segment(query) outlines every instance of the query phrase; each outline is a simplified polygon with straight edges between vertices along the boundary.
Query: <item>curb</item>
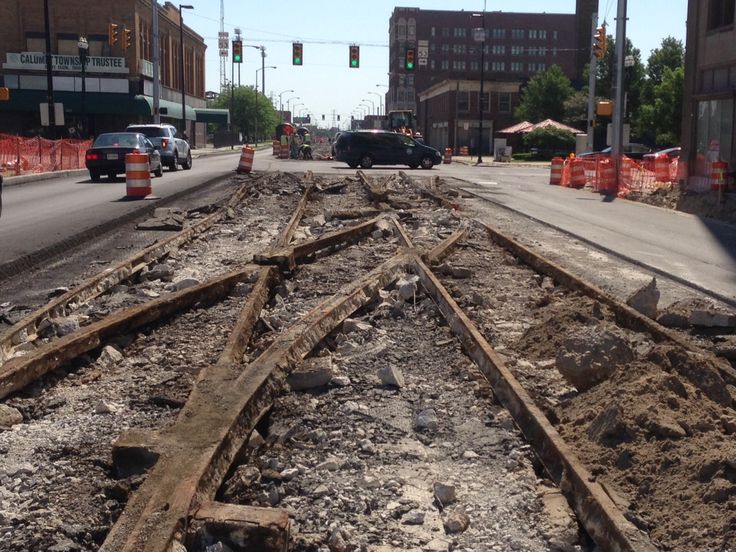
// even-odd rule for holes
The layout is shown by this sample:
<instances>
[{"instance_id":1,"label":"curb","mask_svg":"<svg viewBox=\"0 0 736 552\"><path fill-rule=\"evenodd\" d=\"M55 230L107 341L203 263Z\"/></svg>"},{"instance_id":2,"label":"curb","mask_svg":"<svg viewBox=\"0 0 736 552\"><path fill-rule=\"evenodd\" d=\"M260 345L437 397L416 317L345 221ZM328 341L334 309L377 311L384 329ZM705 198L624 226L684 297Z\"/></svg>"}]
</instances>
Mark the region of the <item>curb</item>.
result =
<instances>
[{"instance_id":1,"label":"curb","mask_svg":"<svg viewBox=\"0 0 736 552\"><path fill-rule=\"evenodd\" d=\"M41 181L73 176L81 176L87 173L87 169L76 169L74 170L56 171L52 172L38 173L33 173L24 175L8 177L4 179L3 186L10 186L23 184L29 182Z\"/></svg>"}]
</instances>

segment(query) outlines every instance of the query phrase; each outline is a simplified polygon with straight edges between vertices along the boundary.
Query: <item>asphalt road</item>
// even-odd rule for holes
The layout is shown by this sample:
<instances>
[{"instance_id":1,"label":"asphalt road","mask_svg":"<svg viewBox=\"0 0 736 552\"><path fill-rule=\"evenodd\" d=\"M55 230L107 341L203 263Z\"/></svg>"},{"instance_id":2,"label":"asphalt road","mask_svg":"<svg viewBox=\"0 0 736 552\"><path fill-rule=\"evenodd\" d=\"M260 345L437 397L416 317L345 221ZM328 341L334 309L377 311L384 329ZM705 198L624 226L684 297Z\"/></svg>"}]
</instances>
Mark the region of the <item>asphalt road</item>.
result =
<instances>
[{"instance_id":1,"label":"asphalt road","mask_svg":"<svg viewBox=\"0 0 736 552\"><path fill-rule=\"evenodd\" d=\"M3 211L0 220L0 264L16 259L45 248L129 213L140 210L142 206L149 207L152 200L125 200L126 190L125 180L122 176L111 182L104 178L98 183L92 183L86 173L82 176L67 177L6 186L3 192ZM236 153L231 155L214 155L195 159L191 170L171 172L165 169L162 178L152 178L153 195L164 199L183 190L194 187L207 180L232 174L237 166L238 158Z\"/></svg>"},{"instance_id":2,"label":"asphalt road","mask_svg":"<svg viewBox=\"0 0 736 552\"><path fill-rule=\"evenodd\" d=\"M708 219L623 200L608 200L596 194L548 185L549 169L518 166L473 166L454 163L427 170L411 170L406 167L377 167L365 172L379 175L404 170L410 175L423 176L435 175L464 180L459 185L478 196L560 229L613 253L733 302L736 301L736 227ZM43 181L5 188L3 216L0 220L0 264L61 241L68 237L140 208L142 201L124 201L125 184L122 178L115 182L91 183L86 176ZM153 179L154 194L163 198L209 179L230 174L237 165L238 158L236 154L197 158L191 171L165 172L163 178ZM354 170L339 162L277 160L268 149L256 152L253 170L264 171L312 172L327 174L354 174Z\"/></svg>"}]
</instances>

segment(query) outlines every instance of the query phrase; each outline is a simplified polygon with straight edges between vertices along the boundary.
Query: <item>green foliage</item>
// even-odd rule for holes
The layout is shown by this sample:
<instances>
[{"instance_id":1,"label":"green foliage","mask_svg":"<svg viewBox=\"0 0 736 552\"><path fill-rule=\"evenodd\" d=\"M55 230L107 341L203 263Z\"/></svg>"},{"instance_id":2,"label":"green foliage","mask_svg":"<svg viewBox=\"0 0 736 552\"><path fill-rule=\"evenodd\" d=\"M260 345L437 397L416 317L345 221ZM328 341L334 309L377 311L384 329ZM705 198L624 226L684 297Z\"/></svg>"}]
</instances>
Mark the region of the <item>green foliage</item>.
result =
<instances>
[{"instance_id":1,"label":"green foliage","mask_svg":"<svg viewBox=\"0 0 736 552\"><path fill-rule=\"evenodd\" d=\"M565 114L562 122L570 126L584 131L587 127L588 94L586 89L585 91L576 91L564 102Z\"/></svg>"},{"instance_id":2,"label":"green foliage","mask_svg":"<svg viewBox=\"0 0 736 552\"><path fill-rule=\"evenodd\" d=\"M571 132L553 127L546 127L537 129L524 135L523 140L524 144L530 148L536 148L544 156L550 156L558 152L564 152L573 151L575 147L575 136Z\"/></svg>"},{"instance_id":3,"label":"green foliage","mask_svg":"<svg viewBox=\"0 0 736 552\"><path fill-rule=\"evenodd\" d=\"M549 118L561 121L565 114L565 102L574 92L570 81L558 65L554 65L545 71L534 76L523 90L521 94L520 104L515 113L516 118L536 122Z\"/></svg>"},{"instance_id":4,"label":"green foliage","mask_svg":"<svg viewBox=\"0 0 736 552\"><path fill-rule=\"evenodd\" d=\"M235 128L243 133L244 137L253 138L257 134L259 140L271 137L274 133L275 127L279 121L279 117L268 98L265 98L251 86L241 86L220 95L214 102L213 107L225 109L230 109L232 100L231 120Z\"/></svg>"},{"instance_id":5,"label":"green foliage","mask_svg":"<svg viewBox=\"0 0 736 552\"><path fill-rule=\"evenodd\" d=\"M684 67L681 66L673 70L665 66L663 73L661 83L655 86L653 90L654 102L643 106L639 115L635 128L640 136L644 136L655 142L659 146L672 146L680 143L681 137L682 104L684 80Z\"/></svg>"}]
</instances>

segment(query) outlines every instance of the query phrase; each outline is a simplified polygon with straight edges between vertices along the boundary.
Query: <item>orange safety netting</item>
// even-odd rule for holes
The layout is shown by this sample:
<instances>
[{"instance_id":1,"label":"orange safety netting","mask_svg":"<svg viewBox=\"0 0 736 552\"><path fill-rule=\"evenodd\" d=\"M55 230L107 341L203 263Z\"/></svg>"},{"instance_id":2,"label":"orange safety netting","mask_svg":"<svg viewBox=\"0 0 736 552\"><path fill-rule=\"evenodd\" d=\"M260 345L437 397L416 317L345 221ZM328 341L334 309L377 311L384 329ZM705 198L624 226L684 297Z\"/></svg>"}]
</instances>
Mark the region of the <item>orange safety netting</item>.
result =
<instances>
[{"instance_id":1,"label":"orange safety netting","mask_svg":"<svg viewBox=\"0 0 736 552\"><path fill-rule=\"evenodd\" d=\"M623 156L619 168L618 190L616 187L615 171L612 159L608 156L587 156L582 159L566 160L563 170L562 186L570 186L572 177L571 165L582 162L585 175L585 188L595 192L615 194L619 197L625 197L632 193L650 193L661 188L671 188L678 179L679 171L679 159L675 158L669 164L667 173L664 177L660 174L659 180L655 172L655 167Z\"/></svg>"},{"instance_id":2,"label":"orange safety netting","mask_svg":"<svg viewBox=\"0 0 736 552\"><path fill-rule=\"evenodd\" d=\"M38 137L28 138L4 134L0 134L0 170L9 172L14 175L85 168L85 151L91 147L92 140L75 140L69 139L49 140Z\"/></svg>"}]
</instances>

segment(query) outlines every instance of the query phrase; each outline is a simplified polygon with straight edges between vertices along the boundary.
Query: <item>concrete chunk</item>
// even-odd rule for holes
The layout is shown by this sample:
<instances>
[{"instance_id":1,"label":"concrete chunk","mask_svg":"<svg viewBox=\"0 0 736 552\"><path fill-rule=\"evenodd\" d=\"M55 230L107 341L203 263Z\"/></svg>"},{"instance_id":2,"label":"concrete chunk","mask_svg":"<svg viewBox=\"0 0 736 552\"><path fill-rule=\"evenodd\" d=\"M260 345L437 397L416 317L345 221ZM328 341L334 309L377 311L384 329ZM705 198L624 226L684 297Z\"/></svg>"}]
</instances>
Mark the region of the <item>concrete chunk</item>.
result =
<instances>
[{"instance_id":1,"label":"concrete chunk","mask_svg":"<svg viewBox=\"0 0 736 552\"><path fill-rule=\"evenodd\" d=\"M302 391L326 386L332 379L334 375L331 357L327 356L309 359L296 368L287 378L287 382L292 391Z\"/></svg>"}]
</instances>

